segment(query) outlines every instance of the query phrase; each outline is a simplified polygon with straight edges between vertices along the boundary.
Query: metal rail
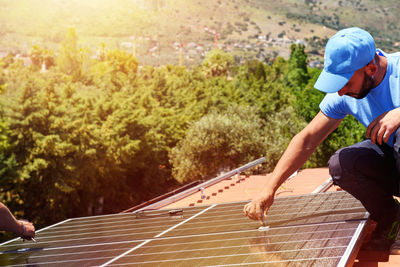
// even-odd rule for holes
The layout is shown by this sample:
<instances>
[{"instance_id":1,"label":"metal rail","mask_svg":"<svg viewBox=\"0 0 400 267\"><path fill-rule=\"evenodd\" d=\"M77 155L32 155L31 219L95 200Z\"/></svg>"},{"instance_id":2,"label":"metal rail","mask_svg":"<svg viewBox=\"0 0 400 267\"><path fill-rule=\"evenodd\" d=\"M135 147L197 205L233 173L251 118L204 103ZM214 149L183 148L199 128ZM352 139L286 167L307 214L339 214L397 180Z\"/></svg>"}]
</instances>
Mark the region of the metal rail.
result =
<instances>
[{"instance_id":1,"label":"metal rail","mask_svg":"<svg viewBox=\"0 0 400 267\"><path fill-rule=\"evenodd\" d=\"M169 192L156 197L150 200L144 202L140 204L125 210L120 213L126 213L136 211L144 207L148 206L152 204L160 201L169 197L177 194L184 191L189 189L199 184L204 181L198 180L189 183L181 187Z\"/></svg>"},{"instance_id":2,"label":"metal rail","mask_svg":"<svg viewBox=\"0 0 400 267\"><path fill-rule=\"evenodd\" d=\"M249 169L265 162L267 158L263 157L230 171L219 176L197 185L191 188L177 194L175 194L169 197L149 205L136 210L134 211L138 211L152 209L157 209L175 202L186 197L199 191L203 188L204 189L231 177Z\"/></svg>"},{"instance_id":3,"label":"metal rail","mask_svg":"<svg viewBox=\"0 0 400 267\"><path fill-rule=\"evenodd\" d=\"M329 178L321 185L312 192L313 194L316 193L321 193L325 192L329 190L329 188L333 186L333 181L331 176L330 178Z\"/></svg>"}]
</instances>

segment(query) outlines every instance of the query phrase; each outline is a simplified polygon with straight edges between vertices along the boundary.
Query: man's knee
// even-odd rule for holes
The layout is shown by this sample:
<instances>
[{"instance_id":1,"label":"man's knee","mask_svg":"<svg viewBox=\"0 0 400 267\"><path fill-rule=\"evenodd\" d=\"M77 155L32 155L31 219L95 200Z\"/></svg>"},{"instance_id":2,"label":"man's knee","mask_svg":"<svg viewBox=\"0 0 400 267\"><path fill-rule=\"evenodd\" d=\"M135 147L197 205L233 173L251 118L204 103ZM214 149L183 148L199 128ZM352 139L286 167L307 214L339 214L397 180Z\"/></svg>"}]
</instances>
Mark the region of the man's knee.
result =
<instances>
[{"instance_id":1,"label":"man's knee","mask_svg":"<svg viewBox=\"0 0 400 267\"><path fill-rule=\"evenodd\" d=\"M334 184L340 187L346 191L352 194L357 194L360 187L360 183L362 183L363 176L360 170L368 157L366 152L364 148L354 147L347 147L339 150L332 155L328 163L329 168L329 172L332 178Z\"/></svg>"},{"instance_id":2,"label":"man's knee","mask_svg":"<svg viewBox=\"0 0 400 267\"><path fill-rule=\"evenodd\" d=\"M328 163L329 168L329 172L332 177L335 184L340 186L349 181L347 180L352 179L354 183L354 176L357 176L363 173L366 166L370 165L372 157L370 156L376 153L372 150L362 146L351 146L340 149L333 154L330 159Z\"/></svg>"},{"instance_id":3,"label":"man's knee","mask_svg":"<svg viewBox=\"0 0 400 267\"><path fill-rule=\"evenodd\" d=\"M328 163L330 173L336 176L337 175L341 175L343 172L343 170L350 171L350 172L355 168L358 163L360 156L360 152L364 152L352 147L347 147L337 150L331 157Z\"/></svg>"},{"instance_id":4,"label":"man's knee","mask_svg":"<svg viewBox=\"0 0 400 267\"><path fill-rule=\"evenodd\" d=\"M333 154L328 163L329 165L329 171L335 184L340 185L347 183L349 179L363 179L366 177L378 177L387 172L390 166L382 151L378 146L373 144L368 140L349 147L342 148ZM355 181L351 181L353 184Z\"/></svg>"},{"instance_id":5,"label":"man's knee","mask_svg":"<svg viewBox=\"0 0 400 267\"><path fill-rule=\"evenodd\" d=\"M339 156L340 150L339 150L332 155L328 162L329 172L333 180L333 183L336 185L340 185L341 178L342 174L342 167L340 163Z\"/></svg>"}]
</instances>

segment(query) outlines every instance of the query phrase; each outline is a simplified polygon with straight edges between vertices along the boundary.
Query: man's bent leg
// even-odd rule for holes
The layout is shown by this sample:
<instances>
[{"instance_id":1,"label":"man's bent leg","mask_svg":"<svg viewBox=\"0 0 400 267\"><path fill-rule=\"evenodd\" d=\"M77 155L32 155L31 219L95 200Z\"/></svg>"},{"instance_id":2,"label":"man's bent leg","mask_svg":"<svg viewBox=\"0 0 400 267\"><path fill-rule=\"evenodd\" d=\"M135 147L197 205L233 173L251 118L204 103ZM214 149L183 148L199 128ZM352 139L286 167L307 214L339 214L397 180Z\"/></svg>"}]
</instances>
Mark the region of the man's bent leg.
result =
<instances>
[{"instance_id":1,"label":"man's bent leg","mask_svg":"<svg viewBox=\"0 0 400 267\"><path fill-rule=\"evenodd\" d=\"M369 139L352 146L340 149L333 155L329 161L329 170L335 184L351 194L361 202L370 214L372 219L380 223L387 223L393 219L397 205L392 195L397 195L399 186L398 175L393 156L393 150L386 145L380 146L373 144Z\"/></svg>"},{"instance_id":2,"label":"man's bent leg","mask_svg":"<svg viewBox=\"0 0 400 267\"><path fill-rule=\"evenodd\" d=\"M400 210L399 206L392 196L399 194L399 176L393 154L393 149L386 145L379 146L371 143L370 139L362 142L339 150L331 157L329 164L329 170L334 182L335 183L361 201L361 202L370 214L372 219L379 222L373 236L369 243L364 246L364 249L371 250L388 250L392 244L397 238L397 234L400 226Z\"/></svg>"}]
</instances>

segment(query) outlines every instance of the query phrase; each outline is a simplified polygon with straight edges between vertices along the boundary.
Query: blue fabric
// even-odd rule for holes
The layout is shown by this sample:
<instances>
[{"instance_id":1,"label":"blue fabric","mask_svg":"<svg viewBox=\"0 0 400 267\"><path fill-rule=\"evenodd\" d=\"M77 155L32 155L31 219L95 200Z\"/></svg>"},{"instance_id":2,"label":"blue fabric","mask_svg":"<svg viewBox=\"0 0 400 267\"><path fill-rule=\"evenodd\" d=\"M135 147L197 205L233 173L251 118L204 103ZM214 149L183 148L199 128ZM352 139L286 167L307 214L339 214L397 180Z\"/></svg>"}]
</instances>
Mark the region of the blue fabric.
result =
<instances>
[{"instance_id":1,"label":"blue fabric","mask_svg":"<svg viewBox=\"0 0 400 267\"><path fill-rule=\"evenodd\" d=\"M378 49L378 53L387 57L388 62L386 75L380 84L376 88L372 89L366 97L362 99L358 99L345 95L341 96L337 93L328 93L321 102L319 107L323 113L329 117L336 119L342 119L349 114L353 116L366 127L377 117L383 113L394 109L400 106L400 53L390 54L385 54ZM392 134L387 144L393 147L393 143L394 139Z\"/></svg>"},{"instance_id":2,"label":"blue fabric","mask_svg":"<svg viewBox=\"0 0 400 267\"><path fill-rule=\"evenodd\" d=\"M319 90L328 93L338 92L349 80L351 78L355 71L364 67L373 59L376 49L374 39L369 33L362 29L355 27L339 30L334 36L330 38L325 48L324 63L324 68L314 86Z\"/></svg>"}]
</instances>

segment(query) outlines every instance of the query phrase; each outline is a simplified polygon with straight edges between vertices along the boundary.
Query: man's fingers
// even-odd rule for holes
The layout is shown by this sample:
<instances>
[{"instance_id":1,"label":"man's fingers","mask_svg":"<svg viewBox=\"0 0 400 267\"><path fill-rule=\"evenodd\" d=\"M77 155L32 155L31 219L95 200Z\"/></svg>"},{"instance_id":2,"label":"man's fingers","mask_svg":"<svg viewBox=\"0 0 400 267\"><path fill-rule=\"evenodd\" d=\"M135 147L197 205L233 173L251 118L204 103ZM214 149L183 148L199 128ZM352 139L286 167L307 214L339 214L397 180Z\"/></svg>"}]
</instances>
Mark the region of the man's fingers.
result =
<instances>
[{"instance_id":1,"label":"man's fingers","mask_svg":"<svg viewBox=\"0 0 400 267\"><path fill-rule=\"evenodd\" d=\"M387 143L391 135L396 131L400 124L400 120L399 118L400 112L400 108L395 109L384 113L379 116L368 125L366 132L366 137L371 139L371 143L378 144Z\"/></svg>"},{"instance_id":2,"label":"man's fingers","mask_svg":"<svg viewBox=\"0 0 400 267\"><path fill-rule=\"evenodd\" d=\"M249 204L246 204L243 209L243 212L246 217L248 213L247 208Z\"/></svg>"},{"instance_id":3,"label":"man's fingers","mask_svg":"<svg viewBox=\"0 0 400 267\"><path fill-rule=\"evenodd\" d=\"M262 224L263 224L263 210L260 205L256 205L256 217L258 221Z\"/></svg>"},{"instance_id":4,"label":"man's fingers","mask_svg":"<svg viewBox=\"0 0 400 267\"><path fill-rule=\"evenodd\" d=\"M376 140L376 141L380 146L382 143L383 137L385 133L385 129L381 128L380 128L377 133Z\"/></svg>"},{"instance_id":5,"label":"man's fingers","mask_svg":"<svg viewBox=\"0 0 400 267\"><path fill-rule=\"evenodd\" d=\"M389 126L381 126L377 134L376 140L380 145L383 143L387 143L390 137L394 132L397 129Z\"/></svg>"},{"instance_id":6,"label":"man's fingers","mask_svg":"<svg viewBox=\"0 0 400 267\"><path fill-rule=\"evenodd\" d=\"M370 123L367 128L366 135L367 138L371 138L371 136L372 132L375 127L377 123L380 118L381 117L378 117Z\"/></svg>"},{"instance_id":7,"label":"man's fingers","mask_svg":"<svg viewBox=\"0 0 400 267\"><path fill-rule=\"evenodd\" d=\"M30 222L22 219L22 220L19 221L22 222L24 228L24 232L22 234L22 238L31 240L30 239L34 237L35 237L35 228L33 224L33 223Z\"/></svg>"},{"instance_id":8,"label":"man's fingers","mask_svg":"<svg viewBox=\"0 0 400 267\"><path fill-rule=\"evenodd\" d=\"M250 219L254 219L253 216L253 211L252 213L253 206L252 208L252 203L249 203L245 205L243 211L245 216L249 217Z\"/></svg>"},{"instance_id":9,"label":"man's fingers","mask_svg":"<svg viewBox=\"0 0 400 267\"><path fill-rule=\"evenodd\" d=\"M381 120L384 116L387 113L384 113L376 118L368 125L366 133L366 137L371 139L371 140L374 144L376 141L377 130L378 131L380 129L382 121Z\"/></svg>"},{"instance_id":10,"label":"man's fingers","mask_svg":"<svg viewBox=\"0 0 400 267\"><path fill-rule=\"evenodd\" d=\"M383 136L383 142L387 143L390 137L396 130L395 127L394 129L388 130L386 130Z\"/></svg>"},{"instance_id":11,"label":"man's fingers","mask_svg":"<svg viewBox=\"0 0 400 267\"><path fill-rule=\"evenodd\" d=\"M371 131L373 127L372 122L368 127L366 133L366 138L370 138L371 132Z\"/></svg>"},{"instance_id":12,"label":"man's fingers","mask_svg":"<svg viewBox=\"0 0 400 267\"><path fill-rule=\"evenodd\" d=\"M379 139L377 138L378 132L380 129L380 124L375 124L375 125L372 129L370 133L370 138L372 143L375 144L376 144Z\"/></svg>"},{"instance_id":13,"label":"man's fingers","mask_svg":"<svg viewBox=\"0 0 400 267\"><path fill-rule=\"evenodd\" d=\"M245 216L246 216L253 220L258 220L261 224L263 221L263 217L265 213L263 207L261 207L261 205L257 203L249 203L245 205L243 211Z\"/></svg>"}]
</instances>

